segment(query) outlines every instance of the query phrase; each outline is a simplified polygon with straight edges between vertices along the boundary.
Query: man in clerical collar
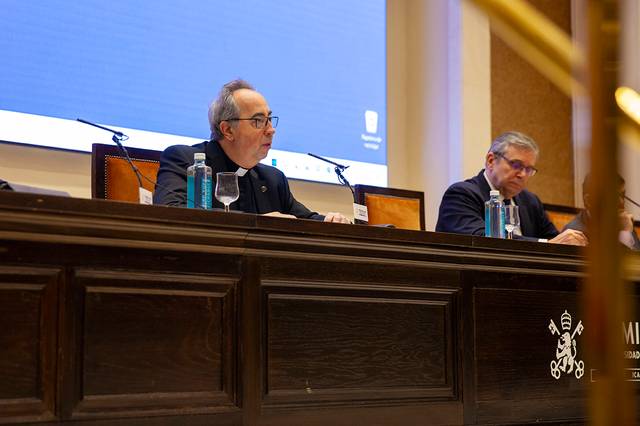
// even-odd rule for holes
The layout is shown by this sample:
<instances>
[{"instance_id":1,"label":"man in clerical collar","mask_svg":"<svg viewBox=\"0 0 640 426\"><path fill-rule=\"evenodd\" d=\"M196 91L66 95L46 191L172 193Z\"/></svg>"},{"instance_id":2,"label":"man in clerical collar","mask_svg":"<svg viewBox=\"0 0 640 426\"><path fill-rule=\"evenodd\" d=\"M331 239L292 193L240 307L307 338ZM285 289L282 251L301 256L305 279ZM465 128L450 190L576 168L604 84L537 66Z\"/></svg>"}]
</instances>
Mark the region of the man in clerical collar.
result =
<instances>
[{"instance_id":1,"label":"man in clerical collar","mask_svg":"<svg viewBox=\"0 0 640 426\"><path fill-rule=\"evenodd\" d=\"M581 231L567 230L560 234L548 218L541 202L536 195L526 190L527 182L538 171L535 167L539 151L537 144L529 137L519 132L508 132L501 135L494 140L485 158L485 168L475 177L451 185L444 194L440 206L436 231L484 236L485 229L484 214L484 204L489 198L490 189L498 189L505 201L519 206L521 235L516 238L546 242L579 245L586 245L587 239Z\"/></svg>"},{"instance_id":2,"label":"man in clerical collar","mask_svg":"<svg viewBox=\"0 0 640 426\"><path fill-rule=\"evenodd\" d=\"M273 116L265 98L244 80L234 80L224 85L217 98L209 107L209 122L211 130L211 140L191 146L178 145L167 148L161 157L153 203L180 206L186 206L187 169L194 161L194 154L200 152L206 153L206 164L212 168L214 183L216 172L235 172L238 176L240 195L239 200L231 205L231 209L249 213L265 214L274 212L295 217L333 222L350 223L343 214L331 212L323 215L311 211L295 199L291 193L286 176L279 169L259 163L266 156L271 148L279 117ZM214 198L213 207L222 208L222 204Z\"/></svg>"}]
</instances>

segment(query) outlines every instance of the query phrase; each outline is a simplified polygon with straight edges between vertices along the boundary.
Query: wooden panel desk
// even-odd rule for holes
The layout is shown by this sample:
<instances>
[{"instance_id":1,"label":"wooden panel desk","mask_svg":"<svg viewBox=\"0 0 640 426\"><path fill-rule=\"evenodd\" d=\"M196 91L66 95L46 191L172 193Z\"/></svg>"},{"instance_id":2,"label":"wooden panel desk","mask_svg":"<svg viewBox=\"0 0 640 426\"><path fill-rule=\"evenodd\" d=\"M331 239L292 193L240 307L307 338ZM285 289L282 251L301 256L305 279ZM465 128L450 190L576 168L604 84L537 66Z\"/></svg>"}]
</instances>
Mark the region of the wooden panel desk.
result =
<instances>
[{"instance_id":1,"label":"wooden panel desk","mask_svg":"<svg viewBox=\"0 0 640 426\"><path fill-rule=\"evenodd\" d=\"M52 423L140 425L172 424L215 425L365 425L486 424L584 421L585 392L591 376L587 365L576 375L584 351L581 335L574 330L581 319L577 292L584 262L577 248L519 241L505 241L446 234L400 230L110 202L0 192L0 423ZM566 325L565 311L570 314L578 348L571 373L567 364L556 379L550 369L560 337L549 330L551 319L562 333Z\"/></svg>"}]
</instances>

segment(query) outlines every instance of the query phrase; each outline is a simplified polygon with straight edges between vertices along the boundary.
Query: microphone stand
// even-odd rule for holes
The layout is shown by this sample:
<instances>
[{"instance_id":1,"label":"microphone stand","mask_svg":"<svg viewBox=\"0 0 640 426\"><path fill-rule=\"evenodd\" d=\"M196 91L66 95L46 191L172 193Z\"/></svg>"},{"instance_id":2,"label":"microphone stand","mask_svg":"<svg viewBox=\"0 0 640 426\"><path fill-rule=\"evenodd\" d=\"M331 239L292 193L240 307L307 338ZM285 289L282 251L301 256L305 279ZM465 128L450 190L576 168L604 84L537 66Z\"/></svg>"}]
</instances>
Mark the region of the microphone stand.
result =
<instances>
[{"instance_id":1,"label":"microphone stand","mask_svg":"<svg viewBox=\"0 0 640 426\"><path fill-rule=\"evenodd\" d=\"M308 155L333 165L335 166L334 170L337 176L340 183L345 186L349 188L351 192L353 197L354 203L357 203L356 197L353 188L350 184L346 178L342 173L345 170L350 166L345 166L332 161L318 155L313 154L308 152Z\"/></svg>"},{"instance_id":2,"label":"microphone stand","mask_svg":"<svg viewBox=\"0 0 640 426\"><path fill-rule=\"evenodd\" d=\"M315 154L308 153L308 155L333 165L335 166L334 170L337 176L340 183L345 186L349 188L352 194L354 205L358 204L354 190L342 172L350 166L345 166ZM367 224L367 222L356 218L354 218L354 224Z\"/></svg>"},{"instance_id":3,"label":"microphone stand","mask_svg":"<svg viewBox=\"0 0 640 426\"><path fill-rule=\"evenodd\" d=\"M134 173L138 181L140 188L143 188L141 176L141 173L137 167L132 161L127 151L122 142L127 140L130 138L121 132L96 124L80 118L77 118L77 121L95 127L105 130L113 134L112 140L118 147L124 156Z\"/></svg>"}]
</instances>

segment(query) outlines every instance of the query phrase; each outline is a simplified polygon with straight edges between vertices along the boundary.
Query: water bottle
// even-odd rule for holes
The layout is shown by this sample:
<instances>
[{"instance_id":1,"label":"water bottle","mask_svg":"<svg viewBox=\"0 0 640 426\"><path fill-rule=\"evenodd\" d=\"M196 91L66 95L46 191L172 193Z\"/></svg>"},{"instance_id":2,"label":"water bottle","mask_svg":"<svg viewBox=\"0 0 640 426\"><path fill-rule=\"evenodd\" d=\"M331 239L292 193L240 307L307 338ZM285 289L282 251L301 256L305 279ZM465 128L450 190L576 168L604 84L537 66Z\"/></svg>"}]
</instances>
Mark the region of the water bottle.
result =
<instances>
[{"instance_id":1,"label":"water bottle","mask_svg":"<svg viewBox=\"0 0 640 426\"><path fill-rule=\"evenodd\" d=\"M490 199L485 204L485 236L497 238L505 238L505 219L504 204L500 199L500 194L498 190L490 190Z\"/></svg>"},{"instance_id":2,"label":"water bottle","mask_svg":"<svg viewBox=\"0 0 640 426\"><path fill-rule=\"evenodd\" d=\"M205 164L206 153L194 153L194 164L187 168L187 207L191 208L206 209L211 209L212 205L212 169Z\"/></svg>"}]
</instances>

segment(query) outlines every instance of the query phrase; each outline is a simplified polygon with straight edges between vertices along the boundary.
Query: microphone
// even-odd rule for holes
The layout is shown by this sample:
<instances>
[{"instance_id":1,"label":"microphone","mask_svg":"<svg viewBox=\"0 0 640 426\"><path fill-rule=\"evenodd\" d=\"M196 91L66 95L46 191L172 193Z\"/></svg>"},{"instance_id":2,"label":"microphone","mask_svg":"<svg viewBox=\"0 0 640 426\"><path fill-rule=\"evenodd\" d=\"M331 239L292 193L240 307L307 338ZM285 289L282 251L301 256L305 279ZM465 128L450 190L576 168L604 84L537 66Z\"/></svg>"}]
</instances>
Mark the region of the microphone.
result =
<instances>
[{"instance_id":1,"label":"microphone","mask_svg":"<svg viewBox=\"0 0 640 426\"><path fill-rule=\"evenodd\" d=\"M7 181L0 179L0 190L14 191L13 190L13 189L9 184Z\"/></svg>"},{"instance_id":2,"label":"microphone","mask_svg":"<svg viewBox=\"0 0 640 426\"><path fill-rule=\"evenodd\" d=\"M137 179L139 184L139 188L143 188L142 182L141 173L137 167L132 161L127 151L122 142L127 140L130 138L128 136L119 131L114 130L107 127L96 124L80 118L77 118L77 121L112 133L113 135L112 140L118 147L124 156L126 160L130 166L135 175Z\"/></svg>"},{"instance_id":3,"label":"microphone","mask_svg":"<svg viewBox=\"0 0 640 426\"><path fill-rule=\"evenodd\" d=\"M144 188L142 184L142 179L144 179L156 187L168 191L168 192L182 196L181 194L164 186L159 184L155 181L144 175L132 161L127 150L121 142L129 139L129 137L123 133L95 123L79 118L75 119L80 122L113 133L112 141L117 145L136 177L139 185L140 193L140 204L152 204L151 197L152 197L152 193ZM190 201L189 197L185 197L186 201Z\"/></svg>"},{"instance_id":4,"label":"microphone","mask_svg":"<svg viewBox=\"0 0 640 426\"><path fill-rule=\"evenodd\" d=\"M112 133L123 141L125 141L129 139L130 138L122 133L122 132L111 129L88 121L77 117L77 121L108 131Z\"/></svg>"},{"instance_id":5,"label":"microphone","mask_svg":"<svg viewBox=\"0 0 640 426\"><path fill-rule=\"evenodd\" d=\"M332 161L323 157L312 153L308 153L308 155L326 162L331 164L335 166L341 170L342 171L343 171L350 167L349 166L345 166L338 163Z\"/></svg>"},{"instance_id":6,"label":"microphone","mask_svg":"<svg viewBox=\"0 0 640 426\"><path fill-rule=\"evenodd\" d=\"M170 189L165 186L159 184L155 181L144 175L132 161L127 150L121 142L129 139L129 137L121 132L109 128L77 117L77 121L113 133L112 141L116 144L128 163L135 175L138 181L140 190L140 204L152 204L151 198L153 194L142 186L142 179L144 179L156 187L165 190L170 193L176 194L182 196L182 194L176 191ZM186 201L190 201L189 197L185 197Z\"/></svg>"},{"instance_id":7,"label":"microphone","mask_svg":"<svg viewBox=\"0 0 640 426\"><path fill-rule=\"evenodd\" d=\"M359 224L367 224L368 217L367 216L367 210L366 206L360 205L357 200L354 189L350 184L346 178L342 173L345 170L349 167L335 162L318 155L312 153L308 153L308 155L328 163L334 165L334 170L337 176L340 183L345 186L349 188L352 194L353 201L354 205L354 223Z\"/></svg>"},{"instance_id":8,"label":"microphone","mask_svg":"<svg viewBox=\"0 0 640 426\"><path fill-rule=\"evenodd\" d=\"M629 197L625 195L624 198L628 201L632 203L634 205L638 207L640 207L640 204L635 201Z\"/></svg>"},{"instance_id":9,"label":"microphone","mask_svg":"<svg viewBox=\"0 0 640 426\"><path fill-rule=\"evenodd\" d=\"M354 202L357 204L355 193L352 187L346 178L342 173L345 170L350 166L345 166L338 163L332 161L316 154L308 153L308 155L333 165L335 166L334 170L337 175L339 182L345 186L349 188L352 194Z\"/></svg>"}]
</instances>

